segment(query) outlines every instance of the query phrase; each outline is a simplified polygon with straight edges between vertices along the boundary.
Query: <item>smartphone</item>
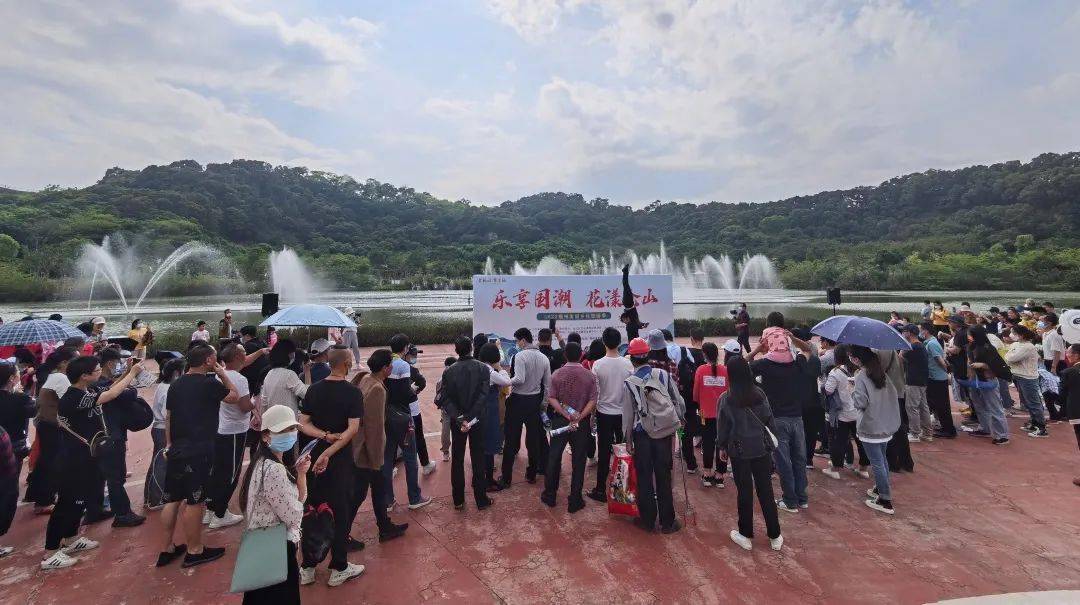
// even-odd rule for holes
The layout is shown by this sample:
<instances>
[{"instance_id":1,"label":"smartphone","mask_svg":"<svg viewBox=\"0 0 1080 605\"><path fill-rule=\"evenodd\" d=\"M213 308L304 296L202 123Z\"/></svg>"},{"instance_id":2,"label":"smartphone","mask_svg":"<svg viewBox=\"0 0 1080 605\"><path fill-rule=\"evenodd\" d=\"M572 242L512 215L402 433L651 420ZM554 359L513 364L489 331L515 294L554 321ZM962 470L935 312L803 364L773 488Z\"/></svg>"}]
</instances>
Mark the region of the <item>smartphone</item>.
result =
<instances>
[{"instance_id":1,"label":"smartphone","mask_svg":"<svg viewBox=\"0 0 1080 605\"><path fill-rule=\"evenodd\" d=\"M549 330L554 331L556 328L556 320L554 319L550 319L549 322Z\"/></svg>"},{"instance_id":2,"label":"smartphone","mask_svg":"<svg viewBox=\"0 0 1080 605\"><path fill-rule=\"evenodd\" d=\"M297 457L297 461L301 459L305 456L309 455L314 448L320 441L319 439L313 439L305 445L302 449Z\"/></svg>"}]
</instances>

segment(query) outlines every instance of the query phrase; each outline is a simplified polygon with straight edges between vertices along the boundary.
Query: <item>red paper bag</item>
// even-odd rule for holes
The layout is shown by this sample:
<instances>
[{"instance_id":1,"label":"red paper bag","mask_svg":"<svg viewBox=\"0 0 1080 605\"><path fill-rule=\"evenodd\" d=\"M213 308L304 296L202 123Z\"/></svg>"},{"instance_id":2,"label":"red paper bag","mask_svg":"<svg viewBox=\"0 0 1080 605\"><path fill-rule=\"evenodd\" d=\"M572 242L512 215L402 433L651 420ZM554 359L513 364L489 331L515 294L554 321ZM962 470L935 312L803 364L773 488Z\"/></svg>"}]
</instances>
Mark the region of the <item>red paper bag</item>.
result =
<instances>
[{"instance_id":1,"label":"red paper bag","mask_svg":"<svg viewBox=\"0 0 1080 605\"><path fill-rule=\"evenodd\" d=\"M617 444L613 446L612 459L607 488L607 501L609 514L639 516L637 501L637 486L636 471L632 457L627 450L624 444Z\"/></svg>"}]
</instances>

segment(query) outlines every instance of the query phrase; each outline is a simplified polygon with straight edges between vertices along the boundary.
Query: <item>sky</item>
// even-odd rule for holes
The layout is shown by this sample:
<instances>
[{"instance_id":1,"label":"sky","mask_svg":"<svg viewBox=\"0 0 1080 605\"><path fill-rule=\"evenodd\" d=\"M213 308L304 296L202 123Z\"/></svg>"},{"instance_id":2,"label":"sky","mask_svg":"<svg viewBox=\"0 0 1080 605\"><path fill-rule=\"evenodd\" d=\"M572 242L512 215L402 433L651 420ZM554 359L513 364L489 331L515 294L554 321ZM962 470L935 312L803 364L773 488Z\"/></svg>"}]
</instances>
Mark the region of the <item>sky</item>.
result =
<instances>
[{"instance_id":1,"label":"sky","mask_svg":"<svg viewBox=\"0 0 1080 605\"><path fill-rule=\"evenodd\" d=\"M448 198L491 204L543 191L564 191L635 205L656 201L762 201L866 184L929 168L947 169L1080 149L1080 5L1073 0L874 0L441 0L437 2L368 0L0 0L0 186L34 191L48 185L87 186L113 166L136 169L186 158L205 163L245 158L371 178Z\"/></svg>"}]
</instances>

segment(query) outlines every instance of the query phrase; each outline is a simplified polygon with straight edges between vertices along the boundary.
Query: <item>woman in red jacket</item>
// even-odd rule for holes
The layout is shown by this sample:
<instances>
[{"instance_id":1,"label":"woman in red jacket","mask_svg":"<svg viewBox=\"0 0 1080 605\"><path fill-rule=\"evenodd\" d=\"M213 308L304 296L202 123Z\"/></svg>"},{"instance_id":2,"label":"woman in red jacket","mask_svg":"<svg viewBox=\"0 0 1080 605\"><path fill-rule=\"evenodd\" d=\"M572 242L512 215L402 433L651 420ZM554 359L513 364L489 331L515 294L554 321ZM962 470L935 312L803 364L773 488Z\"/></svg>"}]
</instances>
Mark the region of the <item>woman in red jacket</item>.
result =
<instances>
[{"instance_id":1,"label":"woman in red jacket","mask_svg":"<svg viewBox=\"0 0 1080 605\"><path fill-rule=\"evenodd\" d=\"M727 470L727 463L719 459L716 443L717 431L717 404L719 399L728 389L728 375L727 368L719 362L719 349L714 343L706 343L701 347L707 362L697 368L693 386L693 400L698 404L703 422L702 439L701 443L704 469L702 476L702 482L705 487L724 487L724 476ZM715 474L710 473L715 460Z\"/></svg>"}]
</instances>

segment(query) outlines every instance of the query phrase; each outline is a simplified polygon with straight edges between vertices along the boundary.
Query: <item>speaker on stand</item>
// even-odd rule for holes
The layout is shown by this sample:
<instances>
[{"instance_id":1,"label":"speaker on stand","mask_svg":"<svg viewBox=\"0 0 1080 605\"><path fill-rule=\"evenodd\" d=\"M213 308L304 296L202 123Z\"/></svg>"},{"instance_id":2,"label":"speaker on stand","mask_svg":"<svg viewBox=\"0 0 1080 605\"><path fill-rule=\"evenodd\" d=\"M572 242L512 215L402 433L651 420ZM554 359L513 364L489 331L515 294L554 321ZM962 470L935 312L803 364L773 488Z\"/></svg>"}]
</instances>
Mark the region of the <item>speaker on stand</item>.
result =
<instances>
[{"instance_id":1,"label":"speaker on stand","mask_svg":"<svg viewBox=\"0 0 1080 605\"><path fill-rule=\"evenodd\" d=\"M265 318L277 313L279 309L279 295L276 293L264 293L262 296L262 300L261 315Z\"/></svg>"},{"instance_id":2,"label":"speaker on stand","mask_svg":"<svg viewBox=\"0 0 1080 605\"><path fill-rule=\"evenodd\" d=\"M827 303L832 306L832 314L836 316L836 307L841 304L841 290L837 287L831 287L826 289Z\"/></svg>"}]
</instances>

